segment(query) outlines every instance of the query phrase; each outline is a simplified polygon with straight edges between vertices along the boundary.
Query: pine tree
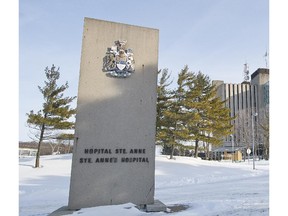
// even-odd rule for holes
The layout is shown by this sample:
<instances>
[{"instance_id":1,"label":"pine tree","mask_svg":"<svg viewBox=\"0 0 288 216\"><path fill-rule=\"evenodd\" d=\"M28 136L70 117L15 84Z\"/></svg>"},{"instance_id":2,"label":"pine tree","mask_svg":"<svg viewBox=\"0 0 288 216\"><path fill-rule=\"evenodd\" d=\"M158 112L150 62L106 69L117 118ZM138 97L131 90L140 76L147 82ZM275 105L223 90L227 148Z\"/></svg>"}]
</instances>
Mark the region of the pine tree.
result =
<instances>
[{"instance_id":1,"label":"pine tree","mask_svg":"<svg viewBox=\"0 0 288 216\"><path fill-rule=\"evenodd\" d=\"M188 117L186 127L188 128L190 135L189 139L195 141L195 152L194 157L198 157L198 150L200 141L217 145L221 143L223 137L231 133L232 126L231 126L230 122L232 119L230 118L229 109L225 108L222 101L216 97L216 88L212 85L209 77L200 72L199 72L194 76L194 80L190 82L189 90L186 93L186 97L185 108L188 112L187 117Z\"/></svg>"},{"instance_id":2,"label":"pine tree","mask_svg":"<svg viewBox=\"0 0 288 216\"><path fill-rule=\"evenodd\" d=\"M166 112L170 104L169 100L171 100L171 91L167 88L171 85L172 81L169 81L170 77L170 75L168 71L168 69L163 69L158 72L158 74L161 74L161 79L160 77L159 83L157 87L157 109L156 130L156 141L157 143L162 145L163 147L163 151L168 148L170 148L169 142L170 144L172 141L171 136L169 136L169 128L171 123L170 123L169 119L166 115Z\"/></svg>"},{"instance_id":3,"label":"pine tree","mask_svg":"<svg viewBox=\"0 0 288 216\"><path fill-rule=\"evenodd\" d=\"M216 88L212 85L209 77L200 72L196 73L190 72L188 66L185 66L178 75L177 84L177 88L173 90L168 90L167 87L172 83L167 84L169 78L167 68L163 73L159 83L158 90L157 117L157 141L163 145L164 149L170 149L170 158L172 158L175 147L183 148L185 141L195 141L195 157L199 156L198 155L199 141L216 145L222 143L224 137L232 133L232 128L231 121L234 119L230 117L230 110L224 106L225 101L221 101L220 97L216 97Z\"/></svg>"},{"instance_id":4,"label":"pine tree","mask_svg":"<svg viewBox=\"0 0 288 216\"><path fill-rule=\"evenodd\" d=\"M217 146L221 144L222 144L223 138L224 137L229 135L234 132L233 131L233 126L230 122L236 118L230 117L230 110L224 106L226 101L222 101L219 97L217 97L216 89L213 85L213 88L211 92L209 103L210 105L207 110L207 118L210 122L210 129L209 131L214 135L209 138L209 143L213 144Z\"/></svg>"},{"instance_id":5,"label":"pine tree","mask_svg":"<svg viewBox=\"0 0 288 216\"><path fill-rule=\"evenodd\" d=\"M42 87L38 86L39 90L42 94L44 99L44 102L41 110L36 113L32 110L27 115L28 117L27 122L29 127L36 130L35 138L37 139L38 143L38 147L36 156L35 167L40 167L40 152L42 141L57 138L53 131L61 130L74 129L74 122L69 120L76 112L76 109L71 108L70 103L77 97L64 97L63 92L69 87L67 81L64 85L58 86L57 81L60 77L59 67L56 71L56 68L53 64L50 70L47 66L45 72L46 77L48 81L44 81L45 85Z\"/></svg>"},{"instance_id":6,"label":"pine tree","mask_svg":"<svg viewBox=\"0 0 288 216\"><path fill-rule=\"evenodd\" d=\"M157 86L157 107L156 126L156 142L159 144L163 144L164 140L163 140L161 135L161 131L165 125L165 121L164 112L167 108L167 101L169 100L169 96L170 92L168 88L171 85L172 81L169 81L171 75L169 74L168 69L158 70L158 75L161 74L160 81L159 79L159 83Z\"/></svg>"},{"instance_id":7,"label":"pine tree","mask_svg":"<svg viewBox=\"0 0 288 216\"><path fill-rule=\"evenodd\" d=\"M169 91L166 90L165 95L165 100L162 100L162 104L158 102L158 116L162 118L158 120L159 124L157 130L157 137L162 143L166 149L169 148L170 150L170 159L173 159L173 154L175 147L179 147L183 146L183 142L188 136L188 131L185 126L185 122L186 118L185 115L185 111L182 104L185 100L185 90L187 83L188 77L189 79L188 66L179 73L177 83L177 89ZM161 87L161 81L160 84Z\"/></svg>"}]
</instances>

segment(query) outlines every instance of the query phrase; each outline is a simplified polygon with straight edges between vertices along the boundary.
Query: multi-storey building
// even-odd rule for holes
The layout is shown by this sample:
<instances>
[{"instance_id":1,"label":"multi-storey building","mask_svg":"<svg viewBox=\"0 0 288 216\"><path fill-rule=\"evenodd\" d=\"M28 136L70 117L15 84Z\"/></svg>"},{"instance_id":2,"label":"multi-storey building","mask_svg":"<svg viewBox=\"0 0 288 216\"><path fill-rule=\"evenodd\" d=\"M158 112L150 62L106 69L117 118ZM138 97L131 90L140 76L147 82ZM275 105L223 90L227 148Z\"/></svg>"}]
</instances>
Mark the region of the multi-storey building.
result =
<instances>
[{"instance_id":1,"label":"multi-storey building","mask_svg":"<svg viewBox=\"0 0 288 216\"><path fill-rule=\"evenodd\" d=\"M269 69L263 68L258 68L251 76L251 81L245 81L239 84L224 83L224 81L214 80L213 83L217 88L217 94L225 102L225 106L229 108L231 117L236 117L231 123L234 127L231 136L223 138L223 146L220 151L230 151L241 150L243 154L248 148L252 149L253 138L254 138L255 148L255 153L258 155L263 155L267 154L267 148L269 151Z\"/></svg>"}]
</instances>

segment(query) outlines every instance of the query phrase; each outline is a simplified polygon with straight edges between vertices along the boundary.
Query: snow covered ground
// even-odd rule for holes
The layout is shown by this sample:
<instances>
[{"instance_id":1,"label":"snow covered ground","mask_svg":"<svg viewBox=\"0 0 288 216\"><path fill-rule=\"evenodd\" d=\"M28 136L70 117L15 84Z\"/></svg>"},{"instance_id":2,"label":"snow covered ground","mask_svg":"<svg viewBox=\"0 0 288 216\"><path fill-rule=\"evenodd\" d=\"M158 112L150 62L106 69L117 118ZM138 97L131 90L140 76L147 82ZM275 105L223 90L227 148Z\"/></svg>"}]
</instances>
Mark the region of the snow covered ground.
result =
<instances>
[{"instance_id":1,"label":"snow covered ground","mask_svg":"<svg viewBox=\"0 0 288 216\"><path fill-rule=\"evenodd\" d=\"M116 216L120 215L125 216L161 216L166 215L189 216L262 216L269 215L269 161L256 161L256 169L252 170L252 160L240 163L209 161L187 157L178 157L174 160L170 160L165 156L158 155L156 159L155 182L155 198L161 201L169 207L180 205L184 205L187 209L182 211L149 213L142 212L135 208L133 203L128 203L120 205L98 207L82 209L71 215L92 216ZM45 216L59 208L67 205L68 199L70 180L71 162L72 154L64 155L42 156L40 162L43 167L38 169L33 168L35 159L34 157L19 158L19 216Z\"/></svg>"}]
</instances>

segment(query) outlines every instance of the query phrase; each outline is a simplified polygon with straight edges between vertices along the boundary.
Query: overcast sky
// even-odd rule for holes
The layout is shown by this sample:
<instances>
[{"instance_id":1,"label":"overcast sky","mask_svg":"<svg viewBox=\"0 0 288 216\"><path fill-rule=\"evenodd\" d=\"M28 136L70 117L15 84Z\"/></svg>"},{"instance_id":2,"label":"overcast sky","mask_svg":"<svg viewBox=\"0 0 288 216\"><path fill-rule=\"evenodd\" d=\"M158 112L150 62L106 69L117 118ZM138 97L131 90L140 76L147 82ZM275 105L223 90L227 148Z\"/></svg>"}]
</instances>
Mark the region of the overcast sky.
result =
<instances>
[{"instance_id":1,"label":"overcast sky","mask_svg":"<svg viewBox=\"0 0 288 216\"><path fill-rule=\"evenodd\" d=\"M60 67L60 76L59 85L68 81L70 87L66 92L67 96L77 96L84 17L92 18L134 25L159 29L159 69L168 68L175 80L178 73L185 65L189 66L190 70L196 72L201 71L213 80L223 80L228 83L239 83L243 81L243 75L244 63L248 63L251 75L258 68L266 67L265 54L269 49L269 0L145 0L141 1L133 0L120 1L112 0L36 0L20 0L19 5L19 141L29 141L29 131L26 125L27 114L30 110L39 111L44 100L37 86L43 86L45 78L44 68L53 64Z\"/></svg>"}]
</instances>

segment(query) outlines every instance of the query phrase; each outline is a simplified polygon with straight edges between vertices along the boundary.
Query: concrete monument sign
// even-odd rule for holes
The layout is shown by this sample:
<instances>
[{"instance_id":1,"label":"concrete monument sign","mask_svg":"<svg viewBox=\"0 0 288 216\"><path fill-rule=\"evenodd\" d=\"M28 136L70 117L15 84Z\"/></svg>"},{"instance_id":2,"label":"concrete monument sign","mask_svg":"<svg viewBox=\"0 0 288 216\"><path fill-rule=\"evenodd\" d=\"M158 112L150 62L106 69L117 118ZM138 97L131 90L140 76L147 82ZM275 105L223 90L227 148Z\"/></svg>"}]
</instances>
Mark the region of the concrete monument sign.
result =
<instances>
[{"instance_id":1,"label":"concrete monument sign","mask_svg":"<svg viewBox=\"0 0 288 216\"><path fill-rule=\"evenodd\" d=\"M71 209L131 202L138 205L148 205L154 203L155 135L157 74L158 68L158 39L159 31L155 29L85 18L84 25L80 71L75 134L68 208Z\"/></svg>"}]
</instances>

